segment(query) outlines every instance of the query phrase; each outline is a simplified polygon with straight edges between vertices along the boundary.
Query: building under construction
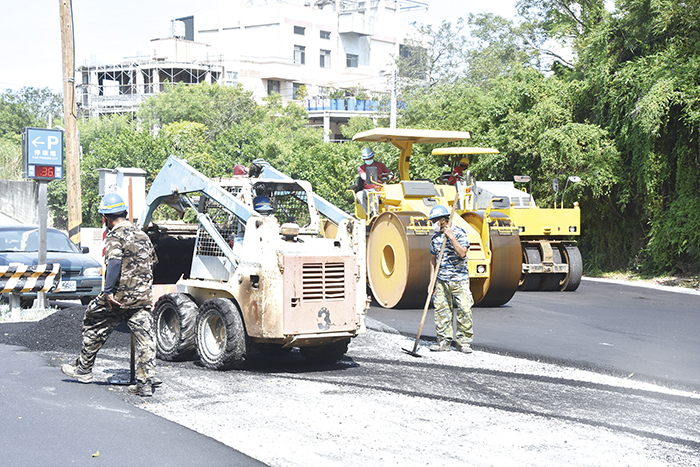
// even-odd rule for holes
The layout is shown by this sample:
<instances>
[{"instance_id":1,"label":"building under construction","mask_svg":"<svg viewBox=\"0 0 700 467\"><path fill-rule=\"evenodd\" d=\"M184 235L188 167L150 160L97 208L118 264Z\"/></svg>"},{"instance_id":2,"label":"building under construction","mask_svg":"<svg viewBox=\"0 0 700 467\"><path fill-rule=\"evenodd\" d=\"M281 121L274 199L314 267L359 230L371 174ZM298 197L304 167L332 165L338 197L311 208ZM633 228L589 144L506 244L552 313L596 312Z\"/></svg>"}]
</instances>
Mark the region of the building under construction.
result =
<instances>
[{"instance_id":1,"label":"building under construction","mask_svg":"<svg viewBox=\"0 0 700 467\"><path fill-rule=\"evenodd\" d=\"M78 68L78 99L83 115L95 116L105 114L134 112L146 98L163 90L167 83L197 84L202 82L232 85L239 83L259 100L272 93L279 93L284 101L336 97L354 97L359 93L373 97L389 95L394 57L399 56L399 48L410 28L401 22L403 15L415 10L427 10L427 2L415 0L261 0L233 0L221 3L217 10L198 12L172 22L171 37L151 40L149 55L115 64L84 65ZM330 140L339 134L338 124L347 121L354 110L344 109L308 110L311 121L323 126Z\"/></svg>"}]
</instances>

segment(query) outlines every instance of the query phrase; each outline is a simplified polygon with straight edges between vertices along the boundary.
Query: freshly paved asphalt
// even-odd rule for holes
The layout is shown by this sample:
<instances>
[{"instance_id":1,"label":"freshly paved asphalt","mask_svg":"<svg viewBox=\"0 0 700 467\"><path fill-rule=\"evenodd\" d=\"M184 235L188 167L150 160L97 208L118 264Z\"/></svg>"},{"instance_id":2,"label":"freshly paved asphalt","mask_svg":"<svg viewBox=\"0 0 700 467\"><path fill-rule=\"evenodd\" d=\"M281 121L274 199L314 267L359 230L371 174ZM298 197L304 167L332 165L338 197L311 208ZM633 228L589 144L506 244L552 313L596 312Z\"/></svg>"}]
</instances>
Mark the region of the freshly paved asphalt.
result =
<instances>
[{"instance_id":1,"label":"freshly paved asphalt","mask_svg":"<svg viewBox=\"0 0 700 467\"><path fill-rule=\"evenodd\" d=\"M47 365L44 355L25 351L18 347L0 344L0 464L16 466L57 465L127 465L131 463L164 466L197 465L255 466L266 465L214 440L138 408L139 403L147 404L149 400L125 395L123 390L105 391L104 383L82 384L69 380L55 367ZM476 335L475 348L620 371L645 374L657 380L697 387L700 373L700 341L696 338L700 318L700 292L682 296L658 290L640 289L618 284L597 284L585 281L576 293L519 293L504 307L475 309ZM402 332L415 335L423 310L385 310L374 305L368 315ZM434 336L431 308L423 332L424 337ZM134 397L136 404L129 401L123 397Z\"/></svg>"},{"instance_id":2,"label":"freshly paved asphalt","mask_svg":"<svg viewBox=\"0 0 700 467\"><path fill-rule=\"evenodd\" d=\"M109 391L99 384L82 384L69 380L55 367L47 366L44 355L25 351L15 346L0 345L0 465L13 466L118 465L187 466L197 465L216 466L262 466L266 465L212 439L138 408L123 398L123 391Z\"/></svg>"},{"instance_id":3,"label":"freshly paved asphalt","mask_svg":"<svg viewBox=\"0 0 700 467\"><path fill-rule=\"evenodd\" d=\"M505 306L488 308L474 307L474 349L539 360L672 386L677 386L693 390L700 390L700 291L605 280L594 280L585 278L576 292L517 292ZM373 303L367 315L395 329L403 334L415 336L423 313L423 309L386 310ZM429 308L422 334L426 339L435 338L433 309Z\"/></svg>"}]
</instances>

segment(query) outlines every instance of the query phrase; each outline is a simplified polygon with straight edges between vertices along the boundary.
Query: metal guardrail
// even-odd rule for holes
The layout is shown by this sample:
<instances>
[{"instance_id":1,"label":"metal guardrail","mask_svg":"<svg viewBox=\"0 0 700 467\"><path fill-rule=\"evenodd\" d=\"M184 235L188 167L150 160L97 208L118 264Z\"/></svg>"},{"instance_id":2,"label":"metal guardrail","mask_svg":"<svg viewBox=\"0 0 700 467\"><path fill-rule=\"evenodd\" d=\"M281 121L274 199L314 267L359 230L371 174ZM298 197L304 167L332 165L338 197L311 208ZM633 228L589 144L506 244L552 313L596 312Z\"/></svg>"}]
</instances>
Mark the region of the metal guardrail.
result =
<instances>
[{"instance_id":1,"label":"metal guardrail","mask_svg":"<svg viewBox=\"0 0 700 467\"><path fill-rule=\"evenodd\" d=\"M0 293L10 293L10 306L11 316L13 320L19 320L20 305L19 300L21 293L53 292L59 289L61 277L61 267L59 263L46 263L48 264L30 265L20 265L0 266Z\"/></svg>"}]
</instances>

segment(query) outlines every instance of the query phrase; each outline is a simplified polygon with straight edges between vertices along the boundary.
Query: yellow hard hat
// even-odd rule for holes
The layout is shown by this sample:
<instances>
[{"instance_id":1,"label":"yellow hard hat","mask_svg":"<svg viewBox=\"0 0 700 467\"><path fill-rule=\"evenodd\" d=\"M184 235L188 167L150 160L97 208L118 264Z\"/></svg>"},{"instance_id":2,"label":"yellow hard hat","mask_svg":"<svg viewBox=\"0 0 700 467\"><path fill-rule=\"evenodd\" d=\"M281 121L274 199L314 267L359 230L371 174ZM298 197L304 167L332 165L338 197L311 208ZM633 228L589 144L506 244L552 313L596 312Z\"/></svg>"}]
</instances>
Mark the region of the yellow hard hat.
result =
<instances>
[{"instance_id":1,"label":"yellow hard hat","mask_svg":"<svg viewBox=\"0 0 700 467\"><path fill-rule=\"evenodd\" d=\"M460 160L460 165L468 166L469 164L470 163L468 158L466 157L465 157Z\"/></svg>"}]
</instances>

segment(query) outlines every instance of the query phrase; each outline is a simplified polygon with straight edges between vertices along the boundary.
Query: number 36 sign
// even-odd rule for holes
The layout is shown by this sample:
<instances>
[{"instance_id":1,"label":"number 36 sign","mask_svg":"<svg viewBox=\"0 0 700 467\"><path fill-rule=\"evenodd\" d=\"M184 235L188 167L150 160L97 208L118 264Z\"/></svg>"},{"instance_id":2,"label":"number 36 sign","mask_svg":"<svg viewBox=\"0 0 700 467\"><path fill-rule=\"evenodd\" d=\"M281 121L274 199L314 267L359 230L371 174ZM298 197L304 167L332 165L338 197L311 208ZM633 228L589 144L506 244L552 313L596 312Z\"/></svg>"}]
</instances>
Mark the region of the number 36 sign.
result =
<instances>
[{"instance_id":1,"label":"number 36 sign","mask_svg":"<svg viewBox=\"0 0 700 467\"><path fill-rule=\"evenodd\" d=\"M25 178L32 179L46 180L63 179L63 132L60 130L33 128L24 128L23 139L23 170L25 174Z\"/></svg>"}]
</instances>

